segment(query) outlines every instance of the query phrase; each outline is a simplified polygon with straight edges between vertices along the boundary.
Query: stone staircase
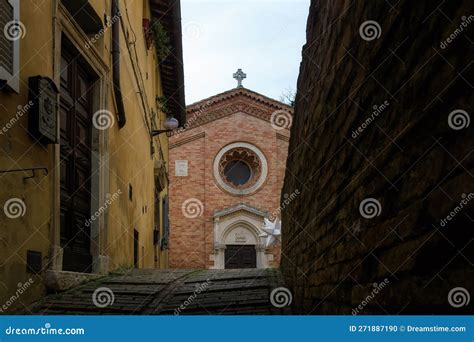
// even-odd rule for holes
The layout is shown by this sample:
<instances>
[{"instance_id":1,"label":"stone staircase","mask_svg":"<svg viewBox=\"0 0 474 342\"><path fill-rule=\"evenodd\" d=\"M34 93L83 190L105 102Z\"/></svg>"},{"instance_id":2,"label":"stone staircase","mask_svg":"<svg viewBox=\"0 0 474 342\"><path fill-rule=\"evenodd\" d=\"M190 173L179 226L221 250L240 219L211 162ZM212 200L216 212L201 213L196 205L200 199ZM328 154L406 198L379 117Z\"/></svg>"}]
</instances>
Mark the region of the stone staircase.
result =
<instances>
[{"instance_id":1,"label":"stone staircase","mask_svg":"<svg viewBox=\"0 0 474 342\"><path fill-rule=\"evenodd\" d=\"M272 304L271 296L273 289L285 287L284 283L279 270L273 269L199 270L132 270L124 274L116 274L87 283L65 292L48 296L21 313L23 314L70 315L104 314L137 315L220 315L291 314L289 305L281 306L277 299L273 298L273 304L277 300L276 306ZM283 299L291 302L291 298Z\"/></svg>"}]
</instances>

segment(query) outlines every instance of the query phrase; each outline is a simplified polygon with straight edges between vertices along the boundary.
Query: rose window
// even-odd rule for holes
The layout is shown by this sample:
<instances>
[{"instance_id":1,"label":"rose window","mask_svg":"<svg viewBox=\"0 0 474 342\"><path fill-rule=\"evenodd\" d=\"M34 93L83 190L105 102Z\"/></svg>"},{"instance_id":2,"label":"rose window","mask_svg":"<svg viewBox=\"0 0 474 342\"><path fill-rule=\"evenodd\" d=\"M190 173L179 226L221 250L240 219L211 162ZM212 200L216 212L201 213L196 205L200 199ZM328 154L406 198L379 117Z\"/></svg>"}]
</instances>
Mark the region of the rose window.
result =
<instances>
[{"instance_id":1,"label":"rose window","mask_svg":"<svg viewBox=\"0 0 474 342\"><path fill-rule=\"evenodd\" d=\"M214 171L215 177L219 185L225 190L231 193L239 195L248 194L259 188L264 182L266 178L267 170L266 160L262 152L253 145L246 143L234 143L223 148L216 157L214 164Z\"/></svg>"},{"instance_id":2,"label":"rose window","mask_svg":"<svg viewBox=\"0 0 474 342\"><path fill-rule=\"evenodd\" d=\"M219 164L219 172L222 179L230 186L240 189L248 188L254 184L259 179L261 172L261 163L258 156L251 150L246 148L238 147L227 151L221 158Z\"/></svg>"}]
</instances>

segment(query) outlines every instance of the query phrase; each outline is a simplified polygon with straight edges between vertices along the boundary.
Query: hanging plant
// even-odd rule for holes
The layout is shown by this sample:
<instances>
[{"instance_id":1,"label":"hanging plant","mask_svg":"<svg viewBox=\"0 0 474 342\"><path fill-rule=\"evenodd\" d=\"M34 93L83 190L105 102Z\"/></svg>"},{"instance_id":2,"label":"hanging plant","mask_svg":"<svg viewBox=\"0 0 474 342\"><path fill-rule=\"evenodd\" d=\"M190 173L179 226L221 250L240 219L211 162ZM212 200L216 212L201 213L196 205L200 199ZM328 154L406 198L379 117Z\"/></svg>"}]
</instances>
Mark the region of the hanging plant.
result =
<instances>
[{"instance_id":1,"label":"hanging plant","mask_svg":"<svg viewBox=\"0 0 474 342\"><path fill-rule=\"evenodd\" d=\"M153 37L159 61L162 62L168 57L171 51L171 46L170 39L167 32L159 20L153 18L152 25L152 29Z\"/></svg>"},{"instance_id":2,"label":"hanging plant","mask_svg":"<svg viewBox=\"0 0 474 342\"><path fill-rule=\"evenodd\" d=\"M159 110L166 114L168 114L170 113L170 109L169 109L167 104L168 100L165 96L157 96L156 99L156 103Z\"/></svg>"}]
</instances>

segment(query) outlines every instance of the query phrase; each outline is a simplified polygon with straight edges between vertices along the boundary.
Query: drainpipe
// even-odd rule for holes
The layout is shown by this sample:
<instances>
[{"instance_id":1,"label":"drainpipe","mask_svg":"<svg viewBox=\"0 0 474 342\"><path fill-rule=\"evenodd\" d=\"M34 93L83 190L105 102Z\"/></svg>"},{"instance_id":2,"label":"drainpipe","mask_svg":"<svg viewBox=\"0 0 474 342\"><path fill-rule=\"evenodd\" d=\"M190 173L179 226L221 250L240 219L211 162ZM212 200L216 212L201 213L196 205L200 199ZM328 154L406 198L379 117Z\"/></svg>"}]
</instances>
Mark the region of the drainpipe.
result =
<instances>
[{"instance_id":1,"label":"drainpipe","mask_svg":"<svg viewBox=\"0 0 474 342\"><path fill-rule=\"evenodd\" d=\"M122 94L120 82L120 59L119 24L119 20L121 20L121 17L119 9L118 0L112 0L111 14L113 19L112 30L112 48L113 80L114 92L116 103L118 120L117 120L119 128L121 128L125 125L126 121L125 111L124 107Z\"/></svg>"}]
</instances>

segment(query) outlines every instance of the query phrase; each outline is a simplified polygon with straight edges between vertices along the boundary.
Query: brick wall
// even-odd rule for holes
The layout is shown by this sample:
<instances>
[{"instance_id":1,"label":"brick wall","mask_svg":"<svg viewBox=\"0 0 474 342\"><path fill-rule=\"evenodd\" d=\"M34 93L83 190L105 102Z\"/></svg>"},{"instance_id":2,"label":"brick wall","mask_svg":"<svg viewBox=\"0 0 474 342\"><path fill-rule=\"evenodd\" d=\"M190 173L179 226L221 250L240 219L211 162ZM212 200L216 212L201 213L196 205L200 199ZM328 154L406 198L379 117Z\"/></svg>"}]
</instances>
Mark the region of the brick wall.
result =
<instances>
[{"instance_id":1,"label":"brick wall","mask_svg":"<svg viewBox=\"0 0 474 342\"><path fill-rule=\"evenodd\" d=\"M214 266L214 262L209 257L214 251L214 225L213 216L215 211L224 209L242 202L266 212L272 212L278 209L287 153L289 130L276 131L269 122L240 111L233 114L187 129L171 138L170 165L170 267L181 268L206 268ZM249 195L237 196L224 191L217 185L213 172L213 162L220 149L233 142L247 142L256 146L263 152L267 160L269 170L265 183L255 192ZM198 199L202 203L203 213L197 217L185 217L182 210L182 203L192 198ZM175 160L188 160L188 177L175 177ZM278 266L280 261L279 245L268 251L275 254L271 266ZM234 99L223 105L227 108L234 105ZM209 108L202 116L208 115L215 108ZM275 109L265 109L271 112ZM286 140L281 136L286 136Z\"/></svg>"},{"instance_id":2,"label":"brick wall","mask_svg":"<svg viewBox=\"0 0 474 342\"><path fill-rule=\"evenodd\" d=\"M474 39L474 17L450 43L441 44L462 25L463 16L474 14L474 3L467 1L417 1L401 0L391 7L387 1L312 1L307 28L307 43L304 48L298 83L298 92L283 191L288 194L298 187L302 192L283 212L283 227L282 266L288 285L292 291L295 311L314 314L421 313L472 313L472 305L455 308L449 304L449 293L453 288L461 287L474 296L473 254L474 198L469 199L474 190L474 125L456 131L448 124L450 112L458 109L465 110L472 120L474 73L472 46ZM365 41L358 30L365 20L374 20L380 25L380 37ZM370 205L361 216L360 202L372 198L380 203L379 215L371 218ZM453 211L457 212L451 220L442 222Z\"/></svg>"}]
</instances>

